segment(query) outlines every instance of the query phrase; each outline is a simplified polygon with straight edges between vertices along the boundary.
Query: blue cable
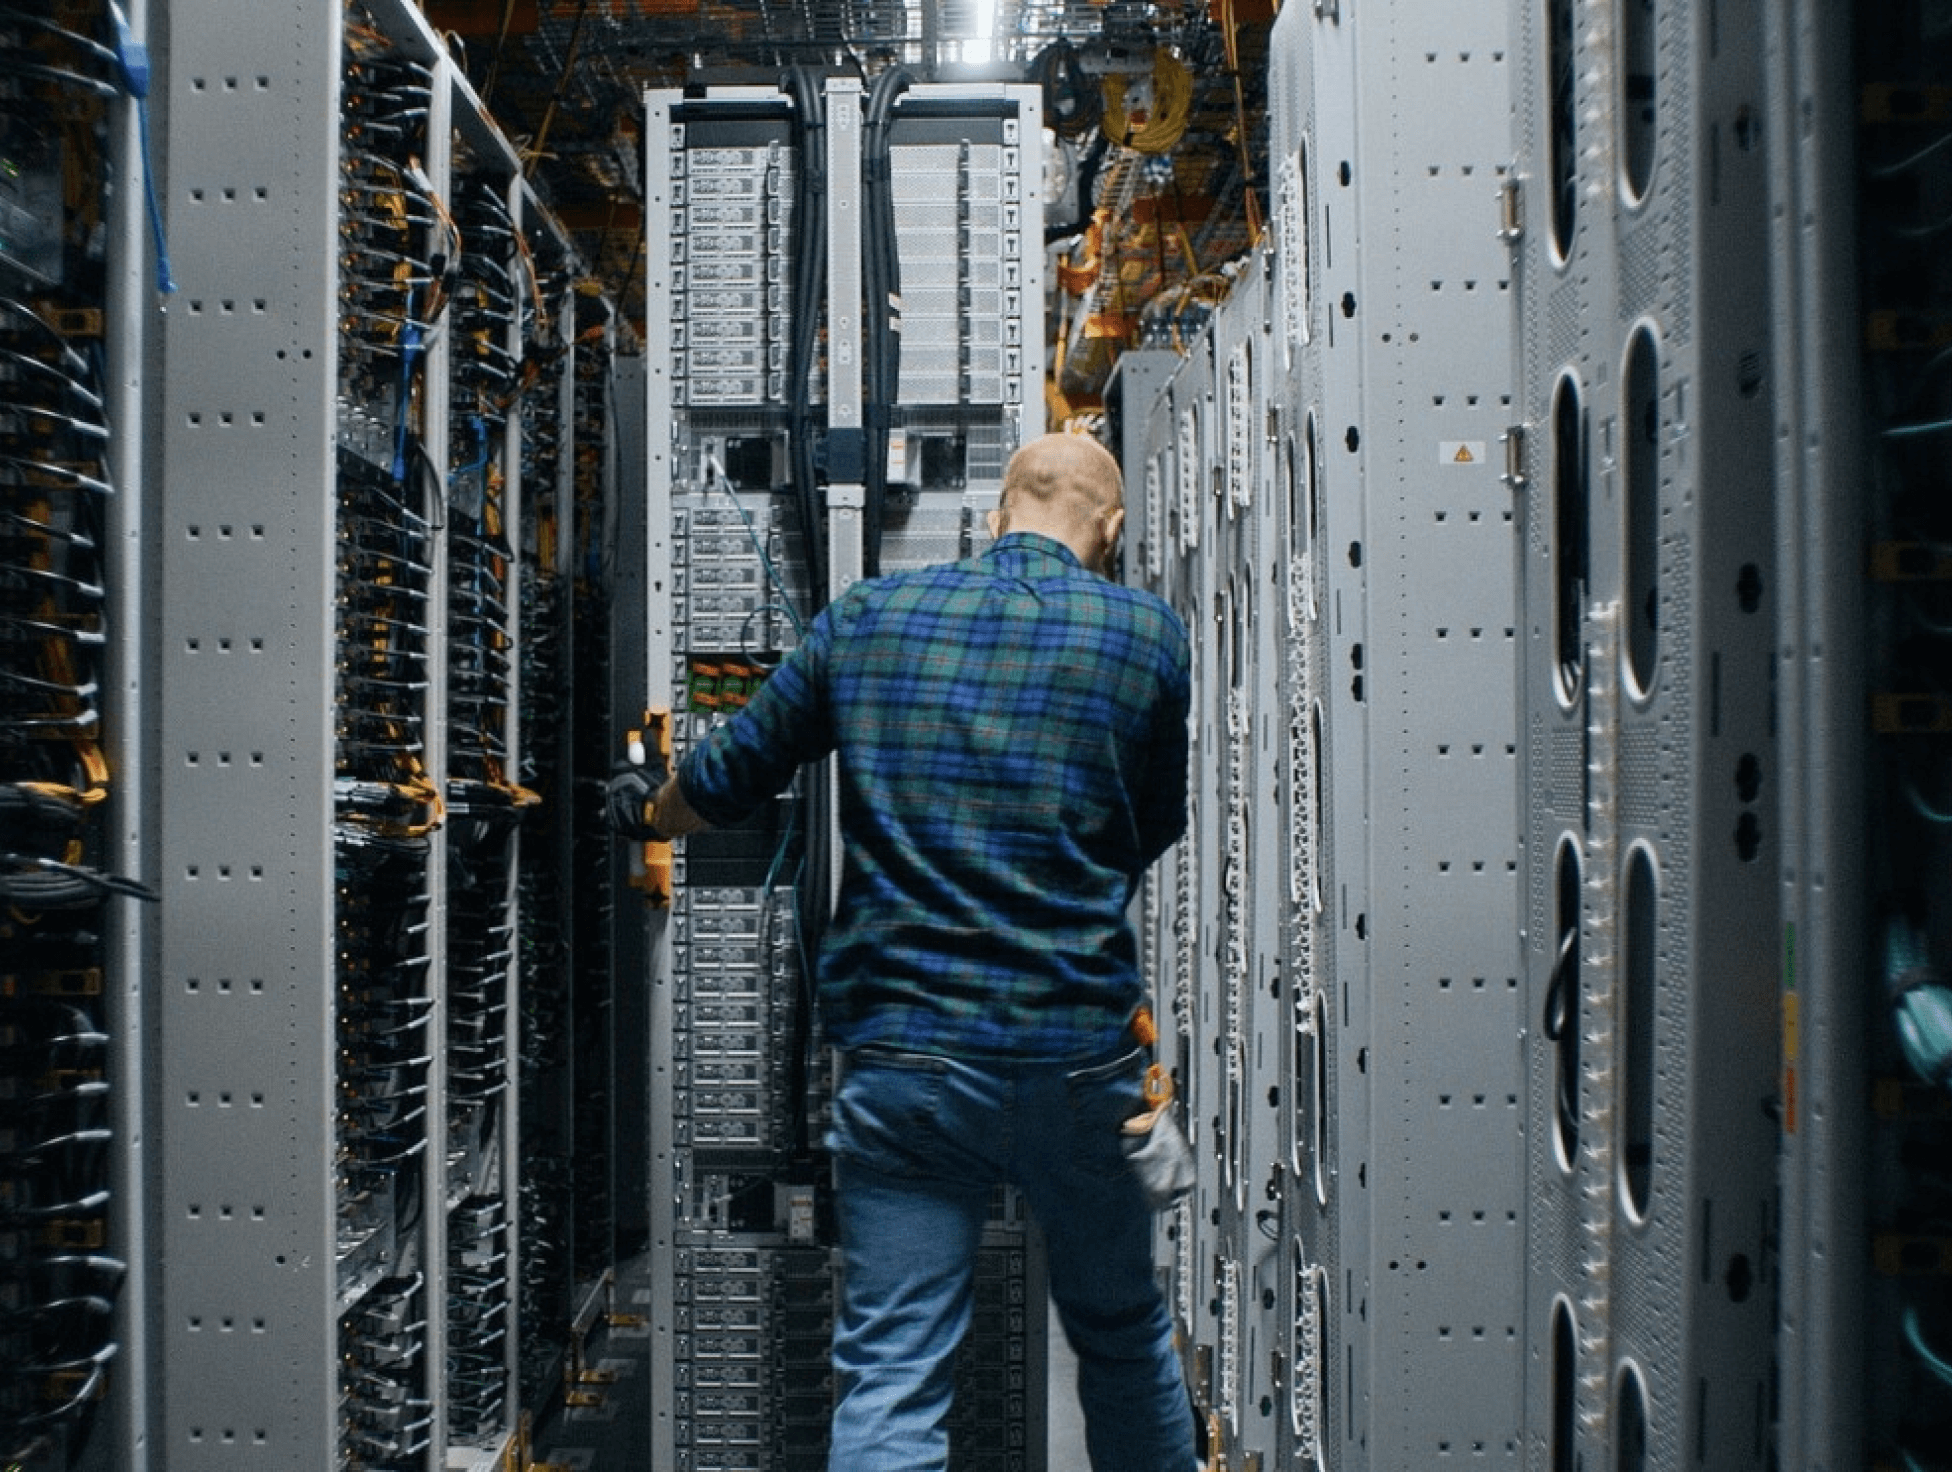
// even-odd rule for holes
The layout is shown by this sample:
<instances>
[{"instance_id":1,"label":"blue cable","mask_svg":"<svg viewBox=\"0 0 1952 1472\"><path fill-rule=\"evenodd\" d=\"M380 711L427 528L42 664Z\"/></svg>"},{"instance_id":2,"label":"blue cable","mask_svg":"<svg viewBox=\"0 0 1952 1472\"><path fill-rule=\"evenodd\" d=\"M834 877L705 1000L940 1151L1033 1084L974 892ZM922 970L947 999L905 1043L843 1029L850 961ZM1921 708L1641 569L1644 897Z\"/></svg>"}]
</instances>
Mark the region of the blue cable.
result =
<instances>
[{"instance_id":1,"label":"blue cable","mask_svg":"<svg viewBox=\"0 0 1952 1472\"><path fill-rule=\"evenodd\" d=\"M1939 985L1921 985L1906 991L1896 1002L1896 1022L1899 1039L1908 1063L1921 1080L1938 1087L1952 1086L1952 992Z\"/></svg>"},{"instance_id":2,"label":"blue cable","mask_svg":"<svg viewBox=\"0 0 1952 1472\"><path fill-rule=\"evenodd\" d=\"M1921 1318L1915 1304L1907 1304L1903 1318L1903 1330L1906 1340L1928 1370L1947 1385L1952 1385L1952 1365L1929 1344L1925 1337Z\"/></svg>"},{"instance_id":3,"label":"blue cable","mask_svg":"<svg viewBox=\"0 0 1952 1472\"><path fill-rule=\"evenodd\" d=\"M1885 438L1892 439L1914 438L1952 432L1952 419L1940 419L1933 421L1901 424L1885 429L1882 433Z\"/></svg>"},{"instance_id":4,"label":"blue cable","mask_svg":"<svg viewBox=\"0 0 1952 1472\"><path fill-rule=\"evenodd\" d=\"M131 28L120 5L110 0L109 9L115 32L115 52L118 70L125 90L134 101L137 115L145 199L156 255L157 290L162 296L176 292L160 205L155 190L147 101L151 78L149 58L146 46L135 41Z\"/></svg>"},{"instance_id":5,"label":"blue cable","mask_svg":"<svg viewBox=\"0 0 1952 1472\"><path fill-rule=\"evenodd\" d=\"M1908 1065L1921 1080L1936 1087L1952 1086L1952 990L1932 962L1923 935L1902 917L1893 917L1887 923L1884 944L1884 982L1890 994L1897 1036Z\"/></svg>"},{"instance_id":6,"label":"blue cable","mask_svg":"<svg viewBox=\"0 0 1952 1472\"><path fill-rule=\"evenodd\" d=\"M468 424L472 430L480 453L478 458L466 464L454 467L449 474L450 485L457 483L462 477L484 470L489 466L492 456L489 448L486 422L480 415L469 415Z\"/></svg>"},{"instance_id":7,"label":"blue cable","mask_svg":"<svg viewBox=\"0 0 1952 1472\"><path fill-rule=\"evenodd\" d=\"M1952 811L1945 811L1933 806L1918 787L1914 779L1907 773L1902 777L1903 791L1908 803L1921 820L1935 825L1952 826Z\"/></svg>"},{"instance_id":8,"label":"blue cable","mask_svg":"<svg viewBox=\"0 0 1952 1472\"><path fill-rule=\"evenodd\" d=\"M401 349L402 364L398 395L394 458L391 470L394 483L404 485L407 477L407 451L412 384L415 361L422 346L422 336L418 324L412 320L412 303L410 297L406 320L402 328Z\"/></svg>"},{"instance_id":9,"label":"blue cable","mask_svg":"<svg viewBox=\"0 0 1952 1472\"><path fill-rule=\"evenodd\" d=\"M731 485L723 466L715 456L707 456L708 487L715 487L726 495L739 515L768 579L781 596L782 605L797 634L803 638L806 630L804 621L793 606L790 592L767 553L752 517Z\"/></svg>"}]
</instances>

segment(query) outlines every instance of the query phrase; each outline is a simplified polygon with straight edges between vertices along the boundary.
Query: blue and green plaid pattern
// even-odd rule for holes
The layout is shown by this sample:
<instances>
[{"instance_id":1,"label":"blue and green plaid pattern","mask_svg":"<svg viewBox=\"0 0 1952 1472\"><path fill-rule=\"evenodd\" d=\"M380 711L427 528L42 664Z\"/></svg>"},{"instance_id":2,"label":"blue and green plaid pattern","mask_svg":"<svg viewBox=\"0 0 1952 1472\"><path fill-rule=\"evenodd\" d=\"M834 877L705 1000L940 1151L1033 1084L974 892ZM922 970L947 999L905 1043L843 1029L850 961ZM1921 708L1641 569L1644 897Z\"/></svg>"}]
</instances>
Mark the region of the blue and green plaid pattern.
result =
<instances>
[{"instance_id":1,"label":"blue and green plaid pattern","mask_svg":"<svg viewBox=\"0 0 1952 1472\"><path fill-rule=\"evenodd\" d=\"M1143 991L1127 909L1141 873L1184 829L1190 662L1184 626L1160 599L1089 573L1061 543L1030 533L1006 534L980 558L859 583L828 608L746 707L685 760L679 778L691 805L710 823L733 822L788 784L796 767L838 751L844 866L837 911L819 956L819 995L830 1038L844 1048L873 1043L968 1058L1061 1059L1098 1054L1117 1043Z\"/></svg>"}]
</instances>

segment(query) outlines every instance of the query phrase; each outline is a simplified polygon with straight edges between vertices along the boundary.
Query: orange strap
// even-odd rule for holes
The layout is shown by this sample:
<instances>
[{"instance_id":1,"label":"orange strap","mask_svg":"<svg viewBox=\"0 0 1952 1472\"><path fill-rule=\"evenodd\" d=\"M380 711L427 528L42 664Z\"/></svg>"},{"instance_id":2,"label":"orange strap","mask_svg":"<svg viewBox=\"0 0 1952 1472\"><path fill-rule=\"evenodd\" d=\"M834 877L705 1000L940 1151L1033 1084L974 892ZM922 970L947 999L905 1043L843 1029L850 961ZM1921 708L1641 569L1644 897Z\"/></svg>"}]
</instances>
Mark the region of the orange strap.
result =
<instances>
[{"instance_id":1,"label":"orange strap","mask_svg":"<svg viewBox=\"0 0 1952 1472\"><path fill-rule=\"evenodd\" d=\"M1170 1101L1174 1092L1171 1078L1162 1065L1155 1061L1149 1065L1143 1083L1143 1096L1149 1105L1156 1108ZM1142 1046L1150 1048L1156 1044L1158 1035L1155 1020L1149 1006L1142 1004L1132 1017L1131 1030L1136 1041Z\"/></svg>"}]
</instances>

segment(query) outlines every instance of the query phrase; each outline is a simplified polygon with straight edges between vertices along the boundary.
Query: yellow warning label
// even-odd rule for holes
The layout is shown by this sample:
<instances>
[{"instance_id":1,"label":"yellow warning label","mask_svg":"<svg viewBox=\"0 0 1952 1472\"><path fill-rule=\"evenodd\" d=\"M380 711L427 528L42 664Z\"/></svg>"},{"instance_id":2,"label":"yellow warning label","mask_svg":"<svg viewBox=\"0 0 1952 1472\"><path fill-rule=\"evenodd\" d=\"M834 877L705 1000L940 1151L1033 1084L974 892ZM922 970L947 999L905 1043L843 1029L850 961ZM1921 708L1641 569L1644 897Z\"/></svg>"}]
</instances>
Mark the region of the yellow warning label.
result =
<instances>
[{"instance_id":1,"label":"yellow warning label","mask_svg":"<svg viewBox=\"0 0 1952 1472\"><path fill-rule=\"evenodd\" d=\"M1481 441L1450 441L1441 443L1439 459L1442 464L1456 466L1471 466L1484 463L1488 452L1486 443Z\"/></svg>"}]
</instances>

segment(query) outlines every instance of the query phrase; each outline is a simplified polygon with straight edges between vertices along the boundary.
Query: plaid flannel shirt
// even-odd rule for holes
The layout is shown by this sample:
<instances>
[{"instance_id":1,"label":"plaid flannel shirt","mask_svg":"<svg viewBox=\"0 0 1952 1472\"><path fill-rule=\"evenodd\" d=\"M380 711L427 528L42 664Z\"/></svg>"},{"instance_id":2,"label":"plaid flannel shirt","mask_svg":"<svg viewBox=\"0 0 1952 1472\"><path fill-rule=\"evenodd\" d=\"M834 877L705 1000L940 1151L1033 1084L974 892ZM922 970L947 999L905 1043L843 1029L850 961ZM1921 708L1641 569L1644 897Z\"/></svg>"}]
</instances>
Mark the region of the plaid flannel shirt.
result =
<instances>
[{"instance_id":1,"label":"plaid flannel shirt","mask_svg":"<svg viewBox=\"0 0 1952 1472\"><path fill-rule=\"evenodd\" d=\"M819 1001L830 1039L844 1049L874 1043L957 1057L1053 1060L1092 1056L1118 1044L1143 993L1128 908L1143 872L1185 829L1189 655L1185 628L1163 600L1088 572L1062 543L1031 533L1011 533L978 558L859 583L828 608L747 706L686 757L678 780L693 808L712 824L736 821L789 783L796 767L838 751L843 869L838 905L818 960Z\"/></svg>"}]
</instances>

